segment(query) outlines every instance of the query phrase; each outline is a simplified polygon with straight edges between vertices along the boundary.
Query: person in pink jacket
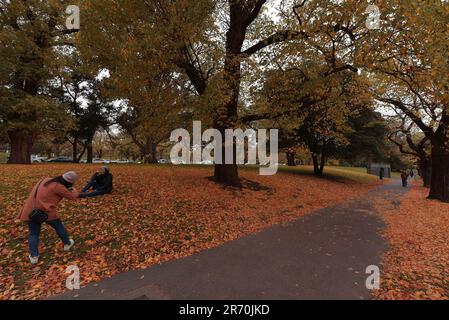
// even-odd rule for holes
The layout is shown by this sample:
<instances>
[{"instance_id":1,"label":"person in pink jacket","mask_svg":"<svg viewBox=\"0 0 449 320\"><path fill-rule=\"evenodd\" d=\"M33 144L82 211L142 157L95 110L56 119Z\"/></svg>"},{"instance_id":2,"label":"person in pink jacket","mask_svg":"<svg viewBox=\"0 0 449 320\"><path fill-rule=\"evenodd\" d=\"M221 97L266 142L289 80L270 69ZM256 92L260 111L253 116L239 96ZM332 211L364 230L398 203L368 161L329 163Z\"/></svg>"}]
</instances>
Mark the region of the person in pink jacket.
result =
<instances>
[{"instance_id":1,"label":"person in pink jacket","mask_svg":"<svg viewBox=\"0 0 449 320\"><path fill-rule=\"evenodd\" d=\"M29 258L31 263L35 265L38 261L39 255L38 247L41 224L29 220L29 214L35 209L40 209L48 214L47 224L54 228L56 232L61 239L64 245L64 251L69 251L74 244L74 240L68 237L68 234L57 212L57 206L62 199L75 200L79 198L79 192L72 188L78 177L75 172L71 171L65 173L61 176L53 178L47 178L40 181L34 186L19 215L20 220L28 223L29 231L28 244L29 242Z\"/></svg>"}]
</instances>

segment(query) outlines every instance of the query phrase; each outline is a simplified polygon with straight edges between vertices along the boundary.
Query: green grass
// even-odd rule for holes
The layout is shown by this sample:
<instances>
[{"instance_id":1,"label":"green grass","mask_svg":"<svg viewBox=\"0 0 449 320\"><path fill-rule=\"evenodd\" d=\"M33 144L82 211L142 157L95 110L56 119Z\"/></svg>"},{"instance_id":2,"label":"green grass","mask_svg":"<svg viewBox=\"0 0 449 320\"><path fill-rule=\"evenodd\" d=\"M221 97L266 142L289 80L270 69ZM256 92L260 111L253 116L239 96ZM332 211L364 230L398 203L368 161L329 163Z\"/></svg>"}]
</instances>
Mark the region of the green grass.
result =
<instances>
[{"instance_id":1,"label":"green grass","mask_svg":"<svg viewBox=\"0 0 449 320\"><path fill-rule=\"evenodd\" d=\"M0 152L0 163L6 163L7 161L7 153L3 152Z\"/></svg>"},{"instance_id":2,"label":"green grass","mask_svg":"<svg viewBox=\"0 0 449 320\"><path fill-rule=\"evenodd\" d=\"M370 175L366 173L366 168L360 167L352 167L330 166L325 166L323 176L320 178L341 182L350 182L369 183L375 181L379 179L376 175ZM278 172L283 172L295 174L313 176L313 166L308 166L300 165L295 167L279 166ZM239 170L258 170L260 166L254 165L243 165L239 166ZM213 170L213 166L195 165L183 165L179 167L191 168L192 167Z\"/></svg>"},{"instance_id":3,"label":"green grass","mask_svg":"<svg viewBox=\"0 0 449 320\"><path fill-rule=\"evenodd\" d=\"M323 176L323 178L342 182L349 181L357 182L362 183L367 183L372 182L378 180L377 176L366 174L366 168L358 167L351 167L329 166L325 166ZM281 166L280 171L288 172L292 173L308 175L313 175L313 166L299 166L293 167Z\"/></svg>"}]
</instances>

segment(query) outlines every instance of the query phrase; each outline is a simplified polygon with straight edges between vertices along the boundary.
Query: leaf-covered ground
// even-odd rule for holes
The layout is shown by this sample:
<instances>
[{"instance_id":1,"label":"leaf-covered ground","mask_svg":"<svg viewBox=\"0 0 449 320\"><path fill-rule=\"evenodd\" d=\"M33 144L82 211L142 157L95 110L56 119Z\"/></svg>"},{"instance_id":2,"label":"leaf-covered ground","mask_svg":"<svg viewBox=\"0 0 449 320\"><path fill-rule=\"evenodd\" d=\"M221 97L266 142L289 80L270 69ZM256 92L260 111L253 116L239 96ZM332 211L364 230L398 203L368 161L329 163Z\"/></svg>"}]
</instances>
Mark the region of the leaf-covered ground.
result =
<instances>
[{"instance_id":1,"label":"leaf-covered ground","mask_svg":"<svg viewBox=\"0 0 449 320\"><path fill-rule=\"evenodd\" d=\"M401 200L400 206L387 206L379 201L376 205L387 223L387 227L385 235L389 242L390 249L383 256L380 288L373 296L378 299L449 299L449 204L426 199L429 190L422 187L414 186L410 192Z\"/></svg>"},{"instance_id":2,"label":"leaf-covered ground","mask_svg":"<svg viewBox=\"0 0 449 320\"><path fill-rule=\"evenodd\" d=\"M82 285L122 272L145 267L168 260L190 255L196 252L263 229L275 224L284 223L317 209L360 196L376 183L320 179L301 174L280 173L275 176L259 176L257 171L247 170L240 172L244 182L243 190L221 187L209 179L212 170L208 168L137 166L112 166L116 188L113 194L101 198L85 199L75 202L62 201L60 211L63 221L76 242L72 252L63 253L61 243L49 226L42 227L40 248L41 256L38 266L30 266L27 256L27 226L14 219L33 184L42 177L58 175L70 169L76 170L81 177L76 187L86 182L96 167L85 165L45 164L29 166L0 165L0 299L35 299L59 293L65 290L66 266L75 264L80 268Z\"/></svg>"}]
</instances>

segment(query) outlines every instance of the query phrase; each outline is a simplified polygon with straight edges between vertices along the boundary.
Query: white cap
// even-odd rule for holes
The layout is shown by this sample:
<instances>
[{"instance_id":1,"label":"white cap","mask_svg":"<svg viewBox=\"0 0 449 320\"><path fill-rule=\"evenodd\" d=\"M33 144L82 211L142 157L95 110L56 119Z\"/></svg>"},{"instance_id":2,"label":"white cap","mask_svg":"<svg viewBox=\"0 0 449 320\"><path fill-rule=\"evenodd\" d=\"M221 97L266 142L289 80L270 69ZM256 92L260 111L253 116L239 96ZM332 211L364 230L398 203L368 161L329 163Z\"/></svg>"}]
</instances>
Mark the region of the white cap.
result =
<instances>
[{"instance_id":1,"label":"white cap","mask_svg":"<svg viewBox=\"0 0 449 320\"><path fill-rule=\"evenodd\" d=\"M78 176L74 171L71 171L64 173L62 176L64 180L68 182L73 184L77 181L78 177Z\"/></svg>"}]
</instances>

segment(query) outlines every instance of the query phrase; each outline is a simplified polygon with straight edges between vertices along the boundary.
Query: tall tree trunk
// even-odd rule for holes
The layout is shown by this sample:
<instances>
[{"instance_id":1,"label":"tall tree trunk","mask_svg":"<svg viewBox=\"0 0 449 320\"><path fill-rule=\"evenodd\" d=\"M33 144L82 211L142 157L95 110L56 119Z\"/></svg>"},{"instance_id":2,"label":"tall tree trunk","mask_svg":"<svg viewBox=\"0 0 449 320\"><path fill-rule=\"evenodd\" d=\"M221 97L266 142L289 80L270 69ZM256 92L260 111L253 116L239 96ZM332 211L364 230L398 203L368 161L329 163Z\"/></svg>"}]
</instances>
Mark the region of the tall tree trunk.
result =
<instances>
[{"instance_id":1,"label":"tall tree trunk","mask_svg":"<svg viewBox=\"0 0 449 320\"><path fill-rule=\"evenodd\" d=\"M91 164L92 162L93 164L93 149L92 142L88 142L87 145L87 160L86 162Z\"/></svg>"},{"instance_id":2,"label":"tall tree trunk","mask_svg":"<svg viewBox=\"0 0 449 320\"><path fill-rule=\"evenodd\" d=\"M78 157L78 138L75 133L74 142L73 140L72 161L73 163L77 163L79 162Z\"/></svg>"},{"instance_id":3,"label":"tall tree trunk","mask_svg":"<svg viewBox=\"0 0 449 320\"><path fill-rule=\"evenodd\" d=\"M286 153L287 161L287 165L290 166L296 166L295 158L295 154L296 155L294 151L287 151Z\"/></svg>"},{"instance_id":4,"label":"tall tree trunk","mask_svg":"<svg viewBox=\"0 0 449 320\"><path fill-rule=\"evenodd\" d=\"M241 185L239 179L238 172L238 168L236 164L232 164L216 164L214 168L214 177L217 181L226 185L233 186L237 186L237 187Z\"/></svg>"},{"instance_id":5,"label":"tall tree trunk","mask_svg":"<svg viewBox=\"0 0 449 320\"><path fill-rule=\"evenodd\" d=\"M324 151L321 155L321 159L319 171L319 175L322 176L324 171L325 161L326 163L326 157L324 153Z\"/></svg>"},{"instance_id":6,"label":"tall tree trunk","mask_svg":"<svg viewBox=\"0 0 449 320\"><path fill-rule=\"evenodd\" d=\"M320 172L319 163L318 155L314 154L312 154L313 167L314 175L319 176L320 176Z\"/></svg>"},{"instance_id":7,"label":"tall tree trunk","mask_svg":"<svg viewBox=\"0 0 449 320\"><path fill-rule=\"evenodd\" d=\"M218 182L230 186L240 187L241 185L238 173L238 167L236 163L236 146L234 140L233 149L233 164L225 164L225 145L226 144L222 143L222 164L214 164L214 179ZM224 137L224 129L219 131L223 132L222 135Z\"/></svg>"},{"instance_id":8,"label":"tall tree trunk","mask_svg":"<svg viewBox=\"0 0 449 320\"><path fill-rule=\"evenodd\" d=\"M449 202L449 151L445 145L445 139L441 139L441 140L433 143L431 152L432 170L430 185L430 189L429 196L430 199L437 199L445 202Z\"/></svg>"},{"instance_id":9,"label":"tall tree trunk","mask_svg":"<svg viewBox=\"0 0 449 320\"><path fill-rule=\"evenodd\" d=\"M31 151L35 137L35 134L20 130L15 130L13 131L9 131L7 132L10 143L11 150L9 160L8 158L8 163L13 164L31 164Z\"/></svg>"},{"instance_id":10,"label":"tall tree trunk","mask_svg":"<svg viewBox=\"0 0 449 320\"><path fill-rule=\"evenodd\" d=\"M323 175L326 158L324 154L318 155L320 154L313 153L312 156L314 171L314 175L318 176L322 176Z\"/></svg>"},{"instance_id":11,"label":"tall tree trunk","mask_svg":"<svg viewBox=\"0 0 449 320\"><path fill-rule=\"evenodd\" d=\"M151 153L152 163L156 163L156 164L158 163L157 150L157 145L154 143L153 142L151 149Z\"/></svg>"},{"instance_id":12,"label":"tall tree trunk","mask_svg":"<svg viewBox=\"0 0 449 320\"><path fill-rule=\"evenodd\" d=\"M157 145L154 143L149 139L147 139L145 143L145 144L140 143L136 140L135 140L137 145L138 144L141 155L142 161L146 164L154 163L158 163L157 158Z\"/></svg>"},{"instance_id":13,"label":"tall tree trunk","mask_svg":"<svg viewBox=\"0 0 449 320\"><path fill-rule=\"evenodd\" d=\"M225 130L234 128L238 118L238 103L240 91L241 79L241 51L246 35L247 28L257 16L260 8L255 9L253 17L249 15L245 17L247 8L243 2L236 2L232 1L230 4L230 23L226 35L226 51L224 65L224 88L226 100L223 105L218 105L218 116L214 122L216 129L221 131L223 139ZM223 152L223 159L222 164L215 164L214 173L215 180L226 185L237 186L241 186L238 174L238 167L235 160L236 147L234 142L233 148L234 160L232 164L225 164L225 152Z\"/></svg>"},{"instance_id":14,"label":"tall tree trunk","mask_svg":"<svg viewBox=\"0 0 449 320\"><path fill-rule=\"evenodd\" d=\"M76 163L79 163L84 155L86 151L87 147L86 149L86 146L84 146L82 151L81 152L77 157L76 159Z\"/></svg>"},{"instance_id":15,"label":"tall tree trunk","mask_svg":"<svg viewBox=\"0 0 449 320\"><path fill-rule=\"evenodd\" d=\"M422 159L418 161L418 166L419 174L421 177L423 181L423 186L427 188L429 188L431 184L431 177L432 171L431 160L429 159Z\"/></svg>"}]
</instances>

